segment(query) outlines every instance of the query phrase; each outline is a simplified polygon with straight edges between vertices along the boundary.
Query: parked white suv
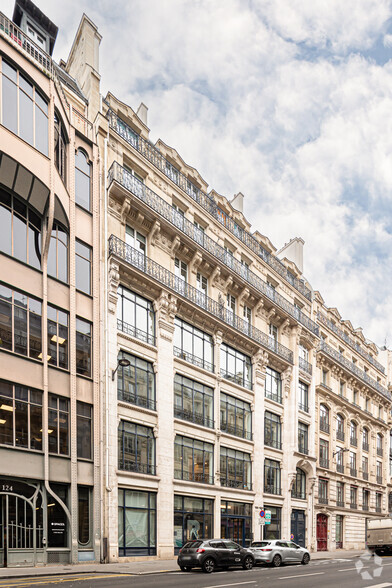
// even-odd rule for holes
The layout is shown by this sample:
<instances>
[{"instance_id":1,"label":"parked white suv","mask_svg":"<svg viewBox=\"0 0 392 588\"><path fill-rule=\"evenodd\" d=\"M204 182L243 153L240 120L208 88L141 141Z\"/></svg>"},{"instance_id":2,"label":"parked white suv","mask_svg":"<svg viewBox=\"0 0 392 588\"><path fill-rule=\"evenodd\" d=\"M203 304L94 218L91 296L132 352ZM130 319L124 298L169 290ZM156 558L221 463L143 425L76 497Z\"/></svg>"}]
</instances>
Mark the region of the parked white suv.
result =
<instances>
[{"instance_id":1,"label":"parked white suv","mask_svg":"<svg viewBox=\"0 0 392 588\"><path fill-rule=\"evenodd\" d=\"M309 563L310 559L310 554L308 550L291 541L277 540L265 540L261 541L256 541L252 542L249 548L252 552L255 559L255 563L265 563L271 564L275 567L279 567L283 563L301 563L305 565Z\"/></svg>"}]
</instances>

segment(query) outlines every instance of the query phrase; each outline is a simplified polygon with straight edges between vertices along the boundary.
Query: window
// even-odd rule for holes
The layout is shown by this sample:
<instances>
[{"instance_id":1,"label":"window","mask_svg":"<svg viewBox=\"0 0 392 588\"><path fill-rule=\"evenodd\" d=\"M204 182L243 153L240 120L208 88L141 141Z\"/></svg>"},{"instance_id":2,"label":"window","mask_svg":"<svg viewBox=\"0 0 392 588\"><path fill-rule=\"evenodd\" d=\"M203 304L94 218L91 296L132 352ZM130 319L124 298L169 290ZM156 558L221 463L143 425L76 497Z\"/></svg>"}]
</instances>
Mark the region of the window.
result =
<instances>
[{"instance_id":1,"label":"window","mask_svg":"<svg viewBox=\"0 0 392 588\"><path fill-rule=\"evenodd\" d=\"M137 250L139 253L146 254L146 238L142 234L138 232L133 228L127 225L126 228L126 233L125 238L126 244Z\"/></svg>"},{"instance_id":2,"label":"window","mask_svg":"<svg viewBox=\"0 0 392 588\"><path fill-rule=\"evenodd\" d=\"M187 282L187 264L177 258L175 258L175 275L178 279L176 281L177 285L179 289L180 293L184 294L185 292L185 286Z\"/></svg>"},{"instance_id":3,"label":"window","mask_svg":"<svg viewBox=\"0 0 392 588\"><path fill-rule=\"evenodd\" d=\"M357 487L353 486L351 486L350 489L350 508L355 509L357 509Z\"/></svg>"},{"instance_id":4,"label":"window","mask_svg":"<svg viewBox=\"0 0 392 588\"><path fill-rule=\"evenodd\" d=\"M336 438L341 441L344 441L345 437L344 428L344 418L342 415L338 414L336 418Z\"/></svg>"},{"instance_id":5,"label":"window","mask_svg":"<svg viewBox=\"0 0 392 588\"><path fill-rule=\"evenodd\" d=\"M308 385L300 381L299 382L299 409L305 411L305 412L309 412L308 394Z\"/></svg>"},{"instance_id":6,"label":"window","mask_svg":"<svg viewBox=\"0 0 392 588\"><path fill-rule=\"evenodd\" d=\"M319 459L320 467L329 468L329 442L323 439L320 439L319 444Z\"/></svg>"},{"instance_id":7,"label":"window","mask_svg":"<svg viewBox=\"0 0 392 588\"><path fill-rule=\"evenodd\" d=\"M174 416L181 419L199 424L207 427L214 428L213 411L214 397L214 393L213 389L200 383L178 374L176 374L174 380Z\"/></svg>"},{"instance_id":8,"label":"window","mask_svg":"<svg viewBox=\"0 0 392 588\"><path fill-rule=\"evenodd\" d=\"M368 509L369 511L369 503L370 493L368 490L364 489L362 491L362 509L367 511Z\"/></svg>"},{"instance_id":9,"label":"window","mask_svg":"<svg viewBox=\"0 0 392 588\"><path fill-rule=\"evenodd\" d=\"M273 460L269 459L265 459L264 464L264 492L271 494L280 495L281 493L281 475L280 462Z\"/></svg>"},{"instance_id":10,"label":"window","mask_svg":"<svg viewBox=\"0 0 392 588\"><path fill-rule=\"evenodd\" d=\"M273 447L277 449L282 449L282 445L281 428L282 430L281 420L280 416L265 410L264 427L264 444L270 447Z\"/></svg>"},{"instance_id":11,"label":"window","mask_svg":"<svg viewBox=\"0 0 392 588\"><path fill-rule=\"evenodd\" d=\"M344 507L345 505L345 487L343 482L338 481L336 484L336 505L339 507Z\"/></svg>"},{"instance_id":12,"label":"window","mask_svg":"<svg viewBox=\"0 0 392 588\"><path fill-rule=\"evenodd\" d=\"M37 269L41 269L41 218L30 208L26 204L10 194L0 189L0 251L18 259Z\"/></svg>"},{"instance_id":13,"label":"window","mask_svg":"<svg viewBox=\"0 0 392 588\"><path fill-rule=\"evenodd\" d=\"M92 405L77 401L77 458L92 459L92 454L91 448L92 444Z\"/></svg>"},{"instance_id":14,"label":"window","mask_svg":"<svg viewBox=\"0 0 392 588\"><path fill-rule=\"evenodd\" d=\"M0 349L5 349L35 359L42 359L42 344L41 319L42 305L40 301L0 284Z\"/></svg>"},{"instance_id":15,"label":"window","mask_svg":"<svg viewBox=\"0 0 392 588\"><path fill-rule=\"evenodd\" d=\"M48 405L48 428L49 450L50 453L65 455L69 455L69 399L49 394Z\"/></svg>"},{"instance_id":16,"label":"window","mask_svg":"<svg viewBox=\"0 0 392 588\"><path fill-rule=\"evenodd\" d=\"M90 541L90 488L82 486L78 486L78 539L79 545L84 546L88 545Z\"/></svg>"},{"instance_id":17,"label":"window","mask_svg":"<svg viewBox=\"0 0 392 588\"><path fill-rule=\"evenodd\" d=\"M207 278L198 272L197 271L196 282L196 288L199 294L198 299L198 303L202 305L206 303L206 298L208 294L208 282Z\"/></svg>"},{"instance_id":18,"label":"window","mask_svg":"<svg viewBox=\"0 0 392 588\"><path fill-rule=\"evenodd\" d=\"M377 483L382 484L383 482L383 481L382 462L378 461L377 460L376 469L376 475Z\"/></svg>"},{"instance_id":19,"label":"window","mask_svg":"<svg viewBox=\"0 0 392 588\"><path fill-rule=\"evenodd\" d=\"M67 139L64 125L56 112L55 111L54 118L54 155L55 165L63 182L66 184L67 178L66 176L67 172Z\"/></svg>"},{"instance_id":20,"label":"window","mask_svg":"<svg viewBox=\"0 0 392 588\"><path fill-rule=\"evenodd\" d=\"M377 433L376 442L376 447L377 455L379 456L383 456L383 436L379 433Z\"/></svg>"},{"instance_id":21,"label":"window","mask_svg":"<svg viewBox=\"0 0 392 588\"><path fill-rule=\"evenodd\" d=\"M137 149L138 147L139 135L129 126L117 116L113 119L117 126L116 130L118 134L134 147ZM111 123L114 122L112 118Z\"/></svg>"},{"instance_id":22,"label":"window","mask_svg":"<svg viewBox=\"0 0 392 588\"><path fill-rule=\"evenodd\" d=\"M172 202L172 207L173 211L172 220L174 225L183 230L184 224L185 212L177 205L173 203Z\"/></svg>"},{"instance_id":23,"label":"window","mask_svg":"<svg viewBox=\"0 0 392 588\"><path fill-rule=\"evenodd\" d=\"M345 396L345 383L344 381L340 381L339 388L339 392L340 396Z\"/></svg>"},{"instance_id":24,"label":"window","mask_svg":"<svg viewBox=\"0 0 392 588\"><path fill-rule=\"evenodd\" d=\"M381 420L383 420L383 409L382 405L379 405L378 408L378 418Z\"/></svg>"},{"instance_id":25,"label":"window","mask_svg":"<svg viewBox=\"0 0 392 588\"><path fill-rule=\"evenodd\" d=\"M226 246L224 246L225 252L225 263L228 267L233 268L234 264L234 253Z\"/></svg>"},{"instance_id":26,"label":"window","mask_svg":"<svg viewBox=\"0 0 392 588\"><path fill-rule=\"evenodd\" d=\"M278 340L278 330L277 326L271 323L269 325L269 335L272 340L272 342L277 342Z\"/></svg>"},{"instance_id":27,"label":"window","mask_svg":"<svg viewBox=\"0 0 392 588\"><path fill-rule=\"evenodd\" d=\"M214 371L213 358L213 341L212 336L189 324L176 317L175 322L174 347L174 355L191 363L197 366L212 372Z\"/></svg>"},{"instance_id":28,"label":"window","mask_svg":"<svg viewBox=\"0 0 392 588\"><path fill-rule=\"evenodd\" d=\"M152 428L121 420L118 429L118 469L127 471L155 475L155 440Z\"/></svg>"},{"instance_id":29,"label":"window","mask_svg":"<svg viewBox=\"0 0 392 588\"><path fill-rule=\"evenodd\" d=\"M282 389L281 374L278 372L268 367L266 369L265 392L265 397L270 399L278 403L282 404Z\"/></svg>"},{"instance_id":30,"label":"window","mask_svg":"<svg viewBox=\"0 0 392 588\"><path fill-rule=\"evenodd\" d=\"M328 504L328 480L321 478L319 478L318 498L319 504Z\"/></svg>"},{"instance_id":31,"label":"window","mask_svg":"<svg viewBox=\"0 0 392 588\"><path fill-rule=\"evenodd\" d=\"M298 450L299 452L307 455L309 451L308 448L308 432L309 426L301 422L299 422L298 425Z\"/></svg>"},{"instance_id":32,"label":"window","mask_svg":"<svg viewBox=\"0 0 392 588\"><path fill-rule=\"evenodd\" d=\"M250 440L252 439L251 412L251 408L250 404L237 398L232 397L224 393L221 393L220 400L220 427L222 431L234 435Z\"/></svg>"},{"instance_id":33,"label":"window","mask_svg":"<svg viewBox=\"0 0 392 588\"><path fill-rule=\"evenodd\" d=\"M63 282L68 283L68 235L65 229L55 222L53 225L48 255L47 268L48 275L58 279Z\"/></svg>"},{"instance_id":34,"label":"window","mask_svg":"<svg viewBox=\"0 0 392 588\"><path fill-rule=\"evenodd\" d=\"M344 473L344 453L341 447L337 447L335 452L336 462L336 466L337 472L342 473Z\"/></svg>"},{"instance_id":35,"label":"window","mask_svg":"<svg viewBox=\"0 0 392 588\"><path fill-rule=\"evenodd\" d=\"M351 420L350 425L350 444L355 447L357 447L357 426L355 422Z\"/></svg>"},{"instance_id":36,"label":"window","mask_svg":"<svg viewBox=\"0 0 392 588\"><path fill-rule=\"evenodd\" d=\"M30 38L45 51L47 51L46 39L44 35L36 30L28 21L27 24L27 33Z\"/></svg>"},{"instance_id":37,"label":"window","mask_svg":"<svg viewBox=\"0 0 392 588\"><path fill-rule=\"evenodd\" d=\"M48 340L48 364L56 366L64 369L68 369L68 342L69 338L68 331L69 314L65 311L59 310L53 306L48 304L47 306Z\"/></svg>"},{"instance_id":38,"label":"window","mask_svg":"<svg viewBox=\"0 0 392 588\"><path fill-rule=\"evenodd\" d=\"M32 83L24 75L3 59L2 62L2 124L11 131L36 148L45 155L48 156L48 102L41 95Z\"/></svg>"},{"instance_id":39,"label":"window","mask_svg":"<svg viewBox=\"0 0 392 588\"><path fill-rule=\"evenodd\" d=\"M358 406L358 393L356 389L353 389L353 404Z\"/></svg>"},{"instance_id":40,"label":"window","mask_svg":"<svg viewBox=\"0 0 392 588\"><path fill-rule=\"evenodd\" d=\"M127 289L120 285L117 292L118 296L117 307L117 328L125 333L150 344L155 345L155 315L152 302Z\"/></svg>"},{"instance_id":41,"label":"window","mask_svg":"<svg viewBox=\"0 0 392 588\"><path fill-rule=\"evenodd\" d=\"M322 371L322 384L326 386L328 386L328 371L324 369Z\"/></svg>"},{"instance_id":42,"label":"window","mask_svg":"<svg viewBox=\"0 0 392 588\"><path fill-rule=\"evenodd\" d=\"M223 342L220 347L220 357L221 375L226 379L249 389L252 389L252 374L251 361L250 357L230 347Z\"/></svg>"},{"instance_id":43,"label":"window","mask_svg":"<svg viewBox=\"0 0 392 588\"><path fill-rule=\"evenodd\" d=\"M363 429L362 440L362 449L365 451L369 451L369 433L368 429L364 427Z\"/></svg>"},{"instance_id":44,"label":"window","mask_svg":"<svg viewBox=\"0 0 392 588\"><path fill-rule=\"evenodd\" d=\"M355 477L357 476L356 461L356 453L351 451L350 451L349 455L350 461L350 474Z\"/></svg>"},{"instance_id":45,"label":"window","mask_svg":"<svg viewBox=\"0 0 392 588\"><path fill-rule=\"evenodd\" d=\"M75 155L75 200L77 204L89 211L91 210L91 198L90 187L91 167L88 161L87 155L82 150L78 150Z\"/></svg>"},{"instance_id":46,"label":"window","mask_svg":"<svg viewBox=\"0 0 392 588\"><path fill-rule=\"evenodd\" d=\"M327 406L321 403L320 408L320 430L326 433L329 433L329 410Z\"/></svg>"},{"instance_id":47,"label":"window","mask_svg":"<svg viewBox=\"0 0 392 588\"><path fill-rule=\"evenodd\" d=\"M247 490L252 490L252 485L251 462L250 454L232 449L221 447L220 450L220 482L222 486L233 488L239 488Z\"/></svg>"},{"instance_id":48,"label":"window","mask_svg":"<svg viewBox=\"0 0 392 588\"><path fill-rule=\"evenodd\" d=\"M125 402L148 408L152 410L156 410L155 375L152 363L140 358L125 352L120 352L117 360L126 359L130 362L130 366L119 366L117 373L117 383L118 399Z\"/></svg>"},{"instance_id":49,"label":"window","mask_svg":"<svg viewBox=\"0 0 392 588\"><path fill-rule=\"evenodd\" d=\"M214 446L210 443L205 442L181 436L176 434L174 446L174 478L178 479L210 484L214 484L213 459Z\"/></svg>"},{"instance_id":50,"label":"window","mask_svg":"<svg viewBox=\"0 0 392 588\"><path fill-rule=\"evenodd\" d=\"M282 535L281 530L281 507L276 507L274 506L264 505L265 510L269 510L271 513L271 521L270 525L265 525L264 532L264 539L267 540L279 539Z\"/></svg>"},{"instance_id":51,"label":"window","mask_svg":"<svg viewBox=\"0 0 392 588\"><path fill-rule=\"evenodd\" d=\"M227 294L226 301L226 306L229 311L229 317L230 319L230 314L231 312L234 316L235 315L236 309L236 299L233 295L229 294Z\"/></svg>"},{"instance_id":52,"label":"window","mask_svg":"<svg viewBox=\"0 0 392 588\"><path fill-rule=\"evenodd\" d=\"M367 480L368 478L368 457L366 456L362 456L362 471L363 479Z\"/></svg>"},{"instance_id":53,"label":"window","mask_svg":"<svg viewBox=\"0 0 392 588\"><path fill-rule=\"evenodd\" d=\"M165 163L166 166L165 173L174 183L178 184L179 176L179 171L171 164L167 161Z\"/></svg>"},{"instance_id":54,"label":"window","mask_svg":"<svg viewBox=\"0 0 392 588\"><path fill-rule=\"evenodd\" d=\"M140 556L147 556L156 555L156 493L152 492L131 490L119 488L118 493L118 503L119 507L118 518L118 535L119 557Z\"/></svg>"},{"instance_id":55,"label":"window","mask_svg":"<svg viewBox=\"0 0 392 588\"><path fill-rule=\"evenodd\" d=\"M64 509L54 497L50 496L50 505L48 505L48 515L47 519L48 537L48 546L57 548L62 547L67 547L69 535L68 526L68 519ZM51 482L51 487L55 493L62 501L67 506L69 506L68 497L69 486L64 484L56 484ZM59 533L59 529L65 530Z\"/></svg>"},{"instance_id":56,"label":"window","mask_svg":"<svg viewBox=\"0 0 392 588\"><path fill-rule=\"evenodd\" d=\"M252 313L251 308L245 305L244 304L243 311L243 318L246 324L247 322L248 326L249 327L250 327L252 322Z\"/></svg>"},{"instance_id":57,"label":"window","mask_svg":"<svg viewBox=\"0 0 392 588\"><path fill-rule=\"evenodd\" d=\"M365 410L370 413L371 406L370 401L370 399L368 398L366 398L365 405Z\"/></svg>"},{"instance_id":58,"label":"window","mask_svg":"<svg viewBox=\"0 0 392 588\"><path fill-rule=\"evenodd\" d=\"M80 318L76 318L76 370L77 374L83 375L91 378L91 370L92 368L91 364L92 344L92 327L91 323Z\"/></svg>"},{"instance_id":59,"label":"window","mask_svg":"<svg viewBox=\"0 0 392 588\"><path fill-rule=\"evenodd\" d=\"M0 444L42 451L42 392L37 390L32 389L0 380Z\"/></svg>"},{"instance_id":60,"label":"window","mask_svg":"<svg viewBox=\"0 0 392 588\"><path fill-rule=\"evenodd\" d=\"M306 475L304 471L300 468L296 468L296 475L293 487L292 486L291 497L304 500L306 499Z\"/></svg>"},{"instance_id":61,"label":"window","mask_svg":"<svg viewBox=\"0 0 392 588\"><path fill-rule=\"evenodd\" d=\"M179 549L187 542L196 538L209 539L213 537L213 500L179 495L174 495L174 544L175 552L178 553Z\"/></svg>"},{"instance_id":62,"label":"window","mask_svg":"<svg viewBox=\"0 0 392 588\"><path fill-rule=\"evenodd\" d=\"M91 283L92 279L91 275L92 249L89 245L87 245L76 239L75 240L75 260L76 266L75 270L76 274L76 289L86 294L91 295Z\"/></svg>"},{"instance_id":63,"label":"window","mask_svg":"<svg viewBox=\"0 0 392 588\"><path fill-rule=\"evenodd\" d=\"M376 491L375 498L375 508L376 512L380 513L382 509L382 494L377 492Z\"/></svg>"}]
</instances>

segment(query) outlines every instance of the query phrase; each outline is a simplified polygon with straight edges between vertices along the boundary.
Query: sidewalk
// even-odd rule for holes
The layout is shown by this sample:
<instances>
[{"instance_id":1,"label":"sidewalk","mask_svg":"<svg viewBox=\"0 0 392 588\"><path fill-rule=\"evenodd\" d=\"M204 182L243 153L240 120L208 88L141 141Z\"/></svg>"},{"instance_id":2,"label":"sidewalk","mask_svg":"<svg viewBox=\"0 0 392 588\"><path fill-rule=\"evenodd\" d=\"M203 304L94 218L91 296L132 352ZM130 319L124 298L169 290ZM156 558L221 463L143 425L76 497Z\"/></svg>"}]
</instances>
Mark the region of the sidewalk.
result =
<instances>
[{"instance_id":1,"label":"sidewalk","mask_svg":"<svg viewBox=\"0 0 392 588\"><path fill-rule=\"evenodd\" d=\"M5 578L32 577L59 575L86 574L96 573L103 574L122 574L145 575L169 572L178 572L177 557L172 559L140 562L99 564L91 564L83 563L75 565L50 565L43 567L0 568L0 580ZM363 550L352 550L350 551L341 550L334 552L319 552L311 554L311 560L348 559L358 557L363 553Z\"/></svg>"}]
</instances>

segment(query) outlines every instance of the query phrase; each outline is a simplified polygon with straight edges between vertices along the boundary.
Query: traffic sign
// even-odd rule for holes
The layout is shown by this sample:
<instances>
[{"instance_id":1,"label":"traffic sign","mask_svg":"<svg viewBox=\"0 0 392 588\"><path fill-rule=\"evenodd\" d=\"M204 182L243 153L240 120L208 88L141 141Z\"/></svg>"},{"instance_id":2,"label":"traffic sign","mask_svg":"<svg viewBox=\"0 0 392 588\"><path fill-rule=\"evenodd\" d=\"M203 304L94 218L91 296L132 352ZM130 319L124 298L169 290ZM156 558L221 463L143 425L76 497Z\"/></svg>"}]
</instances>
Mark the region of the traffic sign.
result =
<instances>
[{"instance_id":1,"label":"traffic sign","mask_svg":"<svg viewBox=\"0 0 392 588\"><path fill-rule=\"evenodd\" d=\"M294 538L294 534L291 534L290 537L290 538L293 542Z\"/></svg>"},{"instance_id":2,"label":"traffic sign","mask_svg":"<svg viewBox=\"0 0 392 588\"><path fill-rule=\"evenodd\" d=\"M271 511L266 510L265 513L265 522L267 525L271 524Z\"/></svg>"},{"instance_id":3,"label":"traffic sign","mask_svg":"<svg viewBox=\"0 0 392 588\"><path fill-rule=\"evenodd\" d=\"M265 511L262 509L261 508L259 515L262 519L265 515Z\"/></svg>"}]
</instances>

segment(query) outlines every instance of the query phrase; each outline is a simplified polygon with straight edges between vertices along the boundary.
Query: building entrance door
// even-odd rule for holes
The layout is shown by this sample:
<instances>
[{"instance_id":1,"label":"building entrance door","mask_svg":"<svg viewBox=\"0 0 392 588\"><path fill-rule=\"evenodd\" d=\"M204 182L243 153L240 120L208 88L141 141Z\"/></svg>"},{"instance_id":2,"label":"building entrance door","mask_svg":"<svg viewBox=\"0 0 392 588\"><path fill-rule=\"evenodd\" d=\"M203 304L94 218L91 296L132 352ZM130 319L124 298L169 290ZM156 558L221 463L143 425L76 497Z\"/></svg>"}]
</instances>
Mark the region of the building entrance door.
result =
<instances>
[{"instance_id":1,"label":"building entrance door","mask_svg":"<svg viewBox=\"0 0 392 588\"><path fill-rule=\"evenodd\" d=\"M305 527L305 512L302 510L297 510L293 509L291 515L291 533L293 536L293 541L302 547L306 547Z\"/></svg>"},{"instance_id":2,"label":"building entrance door","mask_svg":"<svg viewBox=\"0 0 392 588\"><path fill-rule=\"evenodd\" d=\"M328 519L327 515L321 513L317 515L317 551L327 551L328 547L328 541L327 543L328 535Z\"/></svg>"}]
</instances>

